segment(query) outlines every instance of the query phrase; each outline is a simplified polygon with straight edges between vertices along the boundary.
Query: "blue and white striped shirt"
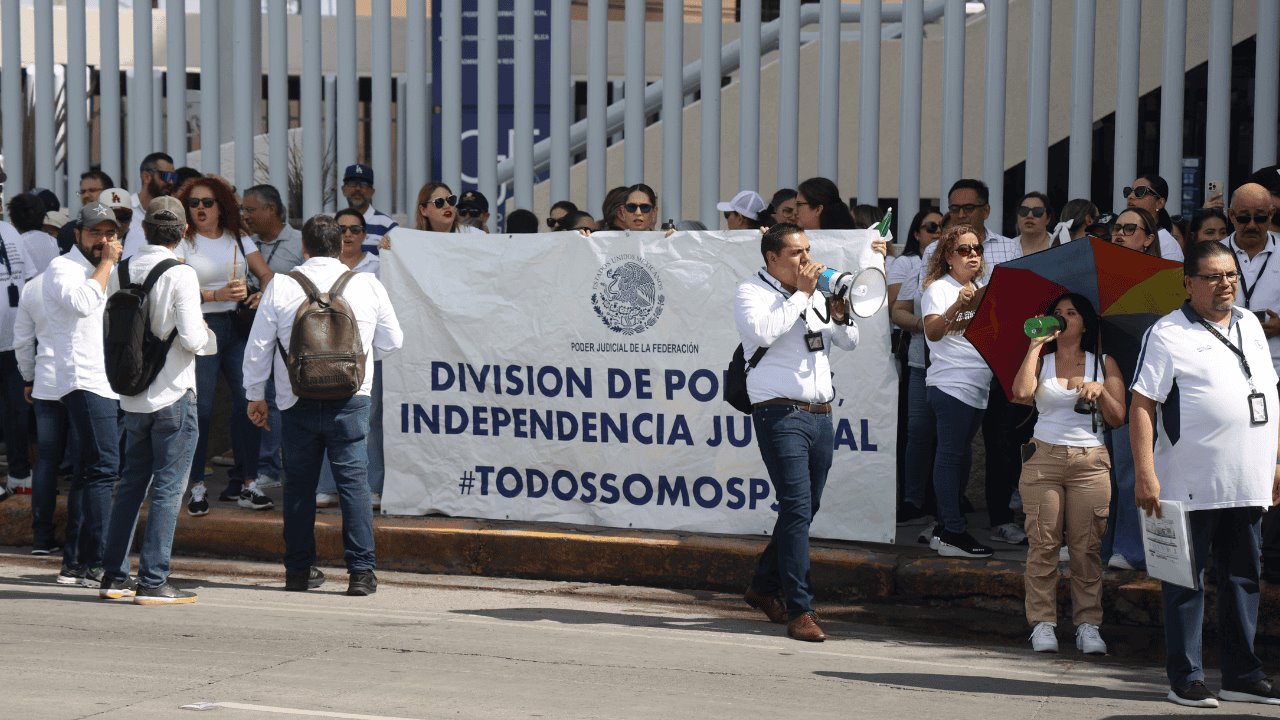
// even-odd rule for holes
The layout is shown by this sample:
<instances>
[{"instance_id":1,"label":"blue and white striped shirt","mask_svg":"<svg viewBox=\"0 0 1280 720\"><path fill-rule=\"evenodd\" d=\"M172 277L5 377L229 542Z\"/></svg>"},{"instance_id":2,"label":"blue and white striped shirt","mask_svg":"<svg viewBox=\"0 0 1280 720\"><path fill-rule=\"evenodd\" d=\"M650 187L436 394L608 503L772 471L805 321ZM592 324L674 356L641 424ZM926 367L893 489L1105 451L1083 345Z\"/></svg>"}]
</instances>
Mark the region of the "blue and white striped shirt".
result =
<instances>
[{"instance_id":1,"label":"blue and white striped shirt","mask_svg":"<svg viewBox=\"0 0 1280 720\"><path fill-rule=\"evenodd\" d=\"M398 227L398 223L389 216L377 210L370 204L363 217L366 225L366 243L362 245L362 249L374 255L378 255L378 243L385 234Z\"/></svg>"}]
</instances>

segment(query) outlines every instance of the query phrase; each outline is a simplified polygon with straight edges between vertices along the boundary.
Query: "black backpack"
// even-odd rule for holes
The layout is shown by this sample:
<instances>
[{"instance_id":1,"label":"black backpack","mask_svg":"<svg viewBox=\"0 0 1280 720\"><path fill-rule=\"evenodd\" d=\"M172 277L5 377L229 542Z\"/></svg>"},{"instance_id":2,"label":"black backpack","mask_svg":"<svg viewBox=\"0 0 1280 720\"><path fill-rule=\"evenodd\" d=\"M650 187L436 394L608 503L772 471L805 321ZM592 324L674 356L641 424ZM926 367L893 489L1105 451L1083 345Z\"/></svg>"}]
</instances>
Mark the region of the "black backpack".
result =
<instances>
[{"instance_id":1,"label":"black backpack","mask_svg":"<svg viewBox=\"0 0 1280 720\"><path fill-rule=\"evenodd\" d=\"M750 401L747 386L747 374L749 370L755 368L767 351L769 347L758 347L748 362L745 358L743 346L739 344L736 349L725 374L723 397L731 406L743 413L750 415L752 411L752 405Z\"/></svg>"},{"instance_id":2,"label":"black backpack","mask_svg":"<svg viewBox=\"0 0 1280 720\"><path fill-rule=\"evenodd\" d=\"M104 358L107 378L113 391L123 396L132 396L144 392L163 369L168 351L177 335L176 327L165 339L157 337L150 328L149 295L158 278L168 270L182 263L174 259L164 259L151 270L142 284L131 282L128 272L129 260L125 259L117 268L121 288L107 299L104 314Z\"/></svg>"}]
</instances>

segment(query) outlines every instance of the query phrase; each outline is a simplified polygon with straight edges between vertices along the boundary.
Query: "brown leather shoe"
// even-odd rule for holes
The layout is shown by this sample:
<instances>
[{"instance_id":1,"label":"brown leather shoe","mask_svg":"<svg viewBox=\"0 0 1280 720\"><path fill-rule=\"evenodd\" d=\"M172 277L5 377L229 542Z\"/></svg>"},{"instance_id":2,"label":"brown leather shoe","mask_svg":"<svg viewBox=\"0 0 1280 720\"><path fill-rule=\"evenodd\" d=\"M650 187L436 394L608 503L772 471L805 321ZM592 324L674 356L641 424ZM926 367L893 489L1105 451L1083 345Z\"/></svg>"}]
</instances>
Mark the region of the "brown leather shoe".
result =
<instances>
[{"instance_id":1,"label":"brown leather shoe","mask_svg":"<svg viewBox=\"0 0 1280 720\"><path fill-rule=\"evenodd\" d=\"M827 637L817 623L817 615L813 612L808 612L790 621L787 627L787 635L794 639L807 642L823 642Z\"/></svg>"},{"instance_id":2,"label":"brown leather shoe","mask_svg":"<svg viewBox=\"0 0 1280 720\"><path fill-rule=\"evenodd\" d=\"M743 597L744 601L751 607L761 610L771 622L778 624L787 624L787 613L783 603L777 596L768 596L758 592L752 588L748 588Z\"/></svg>"}]
</instances>

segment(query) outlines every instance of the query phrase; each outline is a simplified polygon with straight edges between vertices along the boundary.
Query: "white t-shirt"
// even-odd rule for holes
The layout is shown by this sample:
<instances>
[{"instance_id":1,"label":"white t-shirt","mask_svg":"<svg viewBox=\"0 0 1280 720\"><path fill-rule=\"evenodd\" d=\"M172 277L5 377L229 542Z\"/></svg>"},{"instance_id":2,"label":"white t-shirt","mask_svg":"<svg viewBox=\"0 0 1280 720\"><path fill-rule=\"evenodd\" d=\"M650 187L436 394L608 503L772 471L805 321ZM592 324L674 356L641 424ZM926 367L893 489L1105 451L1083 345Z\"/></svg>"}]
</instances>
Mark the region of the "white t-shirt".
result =
<instances>
[{"instance_id":1,"label":"white t-shirt","mask_svg":"<svg viewBox=\"0 0 1280 720\"><path fill-rule=\"evenodd\" d=\"M1277 426L1280 421L1280 407L1277 403L1277 377L1261 325L1252 314L1235 306L1229 328L1217 327L1220 334L1243 351L1252 372L1253 387L1264 396L1269 420L1263 425L1251 425L1248 397L1252 391L1237 355L1199 323L1199 316L1186 304L1160 319L1146 332L1131 390L1159 403L1154 461L1162 499L1180 501L1190 510L1270 505L1277 450Z\"/></svg>"},{"instance_id":2,"label":"white t-shirt","mask_svg":"<svg viewBox=\"0 0 1280 720\"><path fill-rule=\"evenodd\" d=\"M195 232L191 238L181 240L174 252L176 257L195 269L200 282L200 291L215 291L223 287L234 277L244 280L247 274L246 256L260 252L252 239L247 236L239 238L240 250L235 251L235 241L228 231L218 238L207 238ZM204 314L232 311L236 306L236 301L216 301L203 303L202 310Z\"/></svg>"},{"instance_id":3,"label":"white t-shirt","mask_svg":"<svg viewBox=\"0 0 1280 720\"><path fill-rule=\"evenodd\" d=\"M1160 229L1158 233L1160 255L1164 259L1180 262L1184 260L1184 253L1182 248L1179 244L1176 239L1168 230Z\"/></svg>"},{"instance_id":4,"label":"white t-shirt","mask_svg":"<svg viewBox=\"0 0 1280 720\"><path fill-rule=\"evenodd\" d=\"M60 252L55 238L42 230L36 229L21 234L21 241L22 251L32 266L28 270L28 274L37 274L45 270L54 257L58 256Z\"/></svg>"},{"instance_id":5,"label":"white t-shirt","mask_svg":"<svg viewBox=\"0 0 1280 720\"><path fill-rule=\"evenodd\" d=\"M944 335L939 341L927 340L931 363L927 371L926 386L934 387L974 408L986 409L992 372L977 350L961 333ZM943 316L945 311L958 299L962 285L949 274L937 280L924 290L922 304L922 316L936 315Z\"/></svg>"},{"instance_id":6,"label":"white t-shirt","mask_svg":"<svg viewBox=\"0 0 1280 720\"><path fill-rule=\"evenodd\" d=\"M1056 353L1049 353L1042 356L1042 365L1035 394L1035 405L1038 413L1033 432L1035 438L1047 443L1077 447L1096 447L1103 444L1102 426L1094 433L1091 415L1076 413L1074 408L1079 396L1079 388L1068 390L1056 376ZM1084 356L1085 367L1082 376L1085 382L1091 382L1104 376L1102 364L1106 356L1095 367L1095 354L1085 351Z\"/></svg>"}]
</instances>

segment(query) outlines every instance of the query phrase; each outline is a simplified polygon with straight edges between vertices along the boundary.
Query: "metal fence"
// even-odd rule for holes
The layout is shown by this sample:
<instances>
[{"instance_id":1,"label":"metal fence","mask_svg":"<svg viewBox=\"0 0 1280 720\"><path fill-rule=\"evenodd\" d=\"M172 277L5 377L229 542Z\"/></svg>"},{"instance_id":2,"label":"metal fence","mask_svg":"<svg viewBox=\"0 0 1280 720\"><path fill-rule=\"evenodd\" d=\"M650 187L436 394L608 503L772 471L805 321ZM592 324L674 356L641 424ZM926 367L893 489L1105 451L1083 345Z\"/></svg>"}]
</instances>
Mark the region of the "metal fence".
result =
<instances>
[{"instance_id":1,"label":"metal fence","mask_svg":"<svg viewBox=\"0 0 1280 720\"><path fill-rule=\"evenodd\" d=\"M664 0L663 38L645 38L645 0L625 0L626 63L620 74L607 66L608 0L586 0L587 42L552 42L550 136L534 142L531 96L534 2L514 2L516 91L514 144L505 160L498 157L496 107L483 105L478 115L477 186L491 199L506 185L517 206L532 207L536 177L546 176L552 198L570 197L571 157L584 157L587 207L598 208L606 188L607 140L620 136L624 144L623 177L627 183L644 180L644 127L655 112L663 117L661 191L666 199L665 215L692 217L717 226L723 151L738 154L738 188L760 188L761 130L762 114L776 113L776 187L795 187L799 170L799 99L802 41L819 43L818 174L837 176L842 70L853 64L841 55L842 29L858 24L857 195L863 203L876 201L881 161L897 163L901 228L927 191L921 187L921 90L925 72L942 75L939 198L962 171L965 60L984 58L983 178L992 188L992 218L1000 218L1005 170L1004 120L1009 99L1026 103L1026 188L1045 188L1049 171L1049 54L1031 56L1028 89L1006 87L1009 0L986 0L986 48L967 48L965 0L906 0L899 4L783 1L779 19L762 24L760 0L740 0L739 38L722 45L722 1L703 0L702 48L718 48L687 64L683 59L684 1ZM34 2L34 35L20 33L20 0L0 0L0 141L11 178L33 152L34 184L58 189L74 208L78 200L67 184L94 163L116 178L134 177L141 155L158 148L183 158L189 146L185 107L188 90L185 0L165 0L161 14L136 1L132 13L134 65L121 89L118 0L99 0L99 27L86 28L86 0L65 0L67 63L60 71L54 66L54 10L50 1ZM371 47L356 48L356 0L336 0L337 38L322 36L320 0L300 0L302 57L297 110L301 136L301 210L304 217L324 208L326 148L332 147L331 168L363 159L379 169L398 167L391 184L395 210L410 210L416 189L430 178L433 122L442 134L439 179L458 189L462 181L461 1L440 0L441 66L427 72L428 28L425 2L408 2L406 18L392 18L390 0L372 0ZM254 137L266 135L268 181L285 190L290 180L287 0L200 0L199 78L231 71L230 97L221 96L219 82L200 82L200 135L218 139L221 105L233 105L234 182L242 188L254 183ZM1155 43L1141 32L1143 15L1157 0L1119 2L1117 28L1094 30L1099 0L1074 0L1068 184L1071 197L1089 197L1093 154L1095 42L1117 42L1113 193L1136 177L1139 89L1136 68L1145 49L1150 64ZM1171 182L1170 212L1179 211L1188 0L1163 0L1160 173ZM1276 129L1280 47L1280 2L1256 0L1257 42L1254 128ZM1229 108L1232 19L1238 0L1197 0L1209 4L1209 107ZM478 0L478 97L497 98L499 0ZM1204 177L1225 179L1232 119L1226 111L1208 116ZM367 104L368 147L361 147L358 135L357 52L371 55L372 100ZM585 117L574 121L571 52L587 52ZM695 97L700 103L699 158L684 157L682 112ZM881 147L878 106L884 101L899 103L898 147ZM941 21L945 47L942 67L923 67L925 25ZM1051 0L1012 0L1029 4L1033 42L1049 42ZM571 0L549 0L553 39L570 37ZM761 63L777 59L777 107L761 107ZM1276 132L1254 132L1253 167L1276 162ZM901 78L882 78L883 39L900 40ZM643 52L649 42L663 43L662 78L646 82ZM169 35L163 69L152 58L152 26L161 17ZM404 23L403 73L392 75L392 22ZM722 146L721 115L738 114L736 148ZM264 35L266 92L249 58ZM720 106L725 77L738 84L738 108ZM697 183L697 208L680 208L684 183ZM199 169L222 173L221 154L205 151ZM433 75L442 90L438 117L427 109ZM606 106L609 83L624 79L625 98ZM322 74L322 52L337 52L336 78ZM219 14L230 14L235 29L231 40L219 34ZM89 32L100 34L100 57L85 57ZM35 47L35 66L22 68L22 44ZM54 95L57 76L65 77L61 104ZM98 142L89 136L96 102ZM127 128L122 127L122 98L128 98ZM892 83L887 99L881 81Z\"/></svg>"}]
</instances>

